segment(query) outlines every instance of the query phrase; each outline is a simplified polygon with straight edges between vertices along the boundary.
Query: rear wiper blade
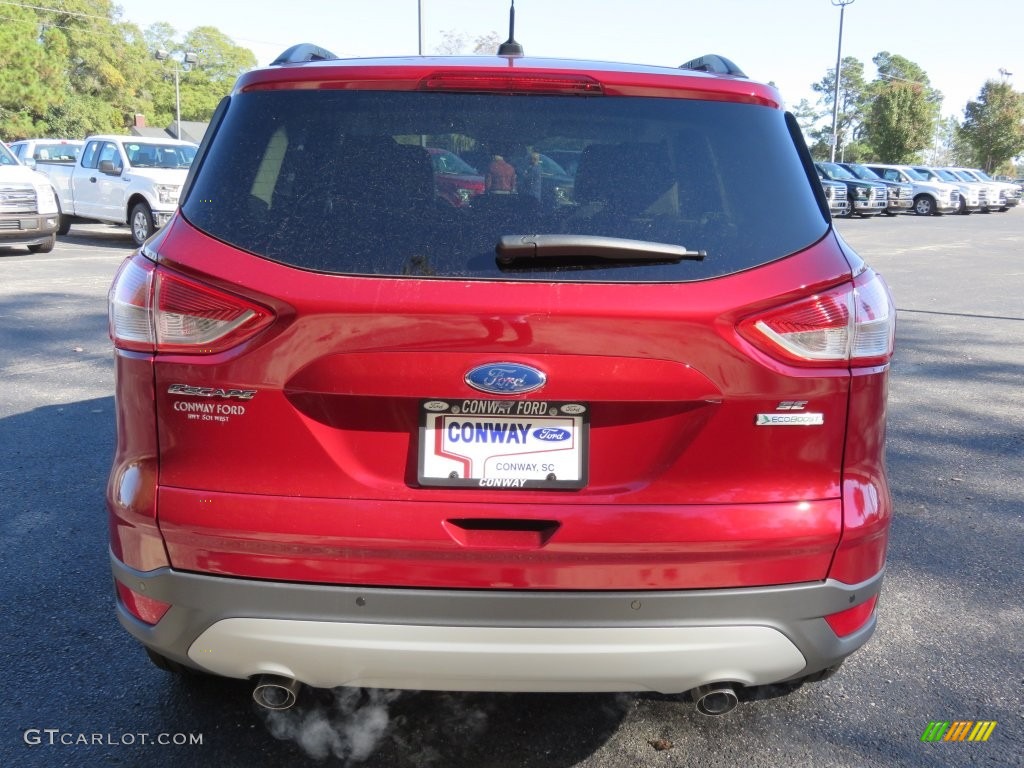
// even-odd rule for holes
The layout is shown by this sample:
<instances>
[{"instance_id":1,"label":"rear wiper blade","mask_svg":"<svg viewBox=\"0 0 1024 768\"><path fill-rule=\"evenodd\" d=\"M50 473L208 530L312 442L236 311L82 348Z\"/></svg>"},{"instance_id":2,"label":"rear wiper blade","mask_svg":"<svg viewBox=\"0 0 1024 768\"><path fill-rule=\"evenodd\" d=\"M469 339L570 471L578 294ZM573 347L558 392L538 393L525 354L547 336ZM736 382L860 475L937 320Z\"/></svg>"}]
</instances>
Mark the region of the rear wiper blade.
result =
<instances>
[{"instance_id":1,"label":"rear wiper blade","mask_svg":"<svg viewBox=\"0 0 1024 768\"><path fill-rule=\"evenodd\" d=\"M509 266L521 261L532 261L540 259L587 260L597 259L602 261L626 263L638 262L673 263L685 260L701 261L707 256L706 251L688 249L681 245L603 236L560 234L536 235L507 235L501 237L496 247L496 260L499 265Z\"/></svg>"}]
</instances>

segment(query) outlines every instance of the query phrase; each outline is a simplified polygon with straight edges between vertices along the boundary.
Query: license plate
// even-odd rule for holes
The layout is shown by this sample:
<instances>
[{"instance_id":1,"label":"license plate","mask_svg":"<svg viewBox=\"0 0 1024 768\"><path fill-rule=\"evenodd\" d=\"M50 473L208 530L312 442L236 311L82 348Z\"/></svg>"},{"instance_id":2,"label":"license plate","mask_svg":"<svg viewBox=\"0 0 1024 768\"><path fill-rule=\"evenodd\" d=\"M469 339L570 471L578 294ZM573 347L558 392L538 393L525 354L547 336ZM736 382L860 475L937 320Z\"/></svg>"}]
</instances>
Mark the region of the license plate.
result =
<instances>
[{"instance_id":1,"label":"license plate","mask_svg":"<svg viewBox=\"0 0 1024 768\"><path fill-rule=\"evenodd\" d=\"M418 481L424 486L465 487L503 489L576 489L586 486L589 408L581 403L537 401L469 400L434 400L420 401Z\"/></svg>"}]
</instances>

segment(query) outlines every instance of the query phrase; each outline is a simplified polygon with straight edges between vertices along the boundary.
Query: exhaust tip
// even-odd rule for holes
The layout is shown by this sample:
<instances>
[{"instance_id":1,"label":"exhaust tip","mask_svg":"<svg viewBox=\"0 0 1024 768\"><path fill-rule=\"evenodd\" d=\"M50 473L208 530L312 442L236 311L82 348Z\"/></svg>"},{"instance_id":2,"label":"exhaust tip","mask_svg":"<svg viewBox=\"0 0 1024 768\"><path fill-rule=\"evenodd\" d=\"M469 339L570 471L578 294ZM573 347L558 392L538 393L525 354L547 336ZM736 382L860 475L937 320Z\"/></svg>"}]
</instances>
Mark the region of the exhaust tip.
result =
<instances>
[{"instance_id":1,"label":"exhaust tip","mask_svg":"<svg viewBox=\"0 0 1024 768\"><path fill-rule=\"evenodd\" d=\"M733 710L738 704L739 700L734 686L726 683L696 687L691 693L698 713L708 716L721 716Z\"/></svg>"},{"instance_id":2,"label":"exhaust tip","mask_svg":"<svg viewBox=\"0 0 1024 768\"><path fill-rule=\"evenodd\" d=\"M303 684L293 679L272 675L263 675L256 680L252 695L255 702L263 708L277 711L290 709L296 703L299 690Z\"/></svg>"}]
</instances>

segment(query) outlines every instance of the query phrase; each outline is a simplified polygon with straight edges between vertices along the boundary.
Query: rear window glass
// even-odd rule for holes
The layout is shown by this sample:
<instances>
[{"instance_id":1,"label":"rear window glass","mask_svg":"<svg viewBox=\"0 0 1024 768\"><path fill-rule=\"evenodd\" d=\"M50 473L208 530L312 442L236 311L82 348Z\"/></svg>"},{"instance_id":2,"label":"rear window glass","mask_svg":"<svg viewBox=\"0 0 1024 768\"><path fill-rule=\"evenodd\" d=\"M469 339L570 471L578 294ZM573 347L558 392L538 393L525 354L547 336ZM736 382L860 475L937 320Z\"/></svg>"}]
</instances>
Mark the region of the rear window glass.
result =
<instances>
[{"instance_id":1,"label":"rear window glass","mask_svg":"<svg viewBox=\"0 0 1024 768\"><path fill-rule=\"evenodd\" d=\"M784 257L817 241L828 228L780 111L752 105L653 98L531 96L449 93L304 90L253 92L234 96L181 211L194 226L221 240L259 256L305 269L341 274L531 280L690 281L731 273ZM670 244L707 252L702 260L632 262L628 259L550 257L509 265L495 260L499 238L520 235L593 236Z\"/></svg>"},{"instance_id":2,"label":"rear window glass","mask_svg":"<svg viewBox=\"0 0 1024 768\"><path fill-rule=\"evenodd\" d=\"M37 143L34 148L33 153L33 158L37 161L55 163L74 164L77 159L81 149L81 145L75 145L63 143Z\"/></svg>"},{"instance_id":3,"label":"rear window glass","mask_svg":"<svg viewBox=\"0 0 1024 768\"><path fill-rule=\"evenodd\" d=\"M130 164L137 168L152 168L177 169L190 167L197 151L197 147L183 145L143 143L125 142L124 147Z\"/></svg>"}]
</instances>

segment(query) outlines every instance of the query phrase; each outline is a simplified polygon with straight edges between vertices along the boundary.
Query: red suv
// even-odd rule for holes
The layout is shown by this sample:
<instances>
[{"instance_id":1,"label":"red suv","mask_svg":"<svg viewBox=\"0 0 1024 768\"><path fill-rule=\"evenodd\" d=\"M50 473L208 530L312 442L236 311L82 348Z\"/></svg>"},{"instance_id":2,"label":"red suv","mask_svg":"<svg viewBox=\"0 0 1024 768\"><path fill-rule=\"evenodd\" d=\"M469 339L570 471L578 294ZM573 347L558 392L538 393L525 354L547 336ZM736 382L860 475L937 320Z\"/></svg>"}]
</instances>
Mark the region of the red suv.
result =
<instances>
[{"instance_id":1,"label":"red suv","mask_svg":"<svg viewBox=\"0 0 1024 768\"><path fill-rule=\"evenodd\" d=\"M892 512L884 465L886 390L896 314L884 282L837 235L797 122L782 110L779 94L712 56L678 69L516 56L343 60L301 46L268 67L246 73L216 111L173 220L123 263L110 290L110 331L116 351L117 446L107 493L119 618L160 666L254 680L261 705L286 708L302 685L493 691L692 691L703 712L727 712L745 687L824 677L872 635ZM571 201L557 207L509 190L469 195L457 207L437 195L430 150L511 158L548 148L578 153Z\"/></svg>"}]
</instances>

